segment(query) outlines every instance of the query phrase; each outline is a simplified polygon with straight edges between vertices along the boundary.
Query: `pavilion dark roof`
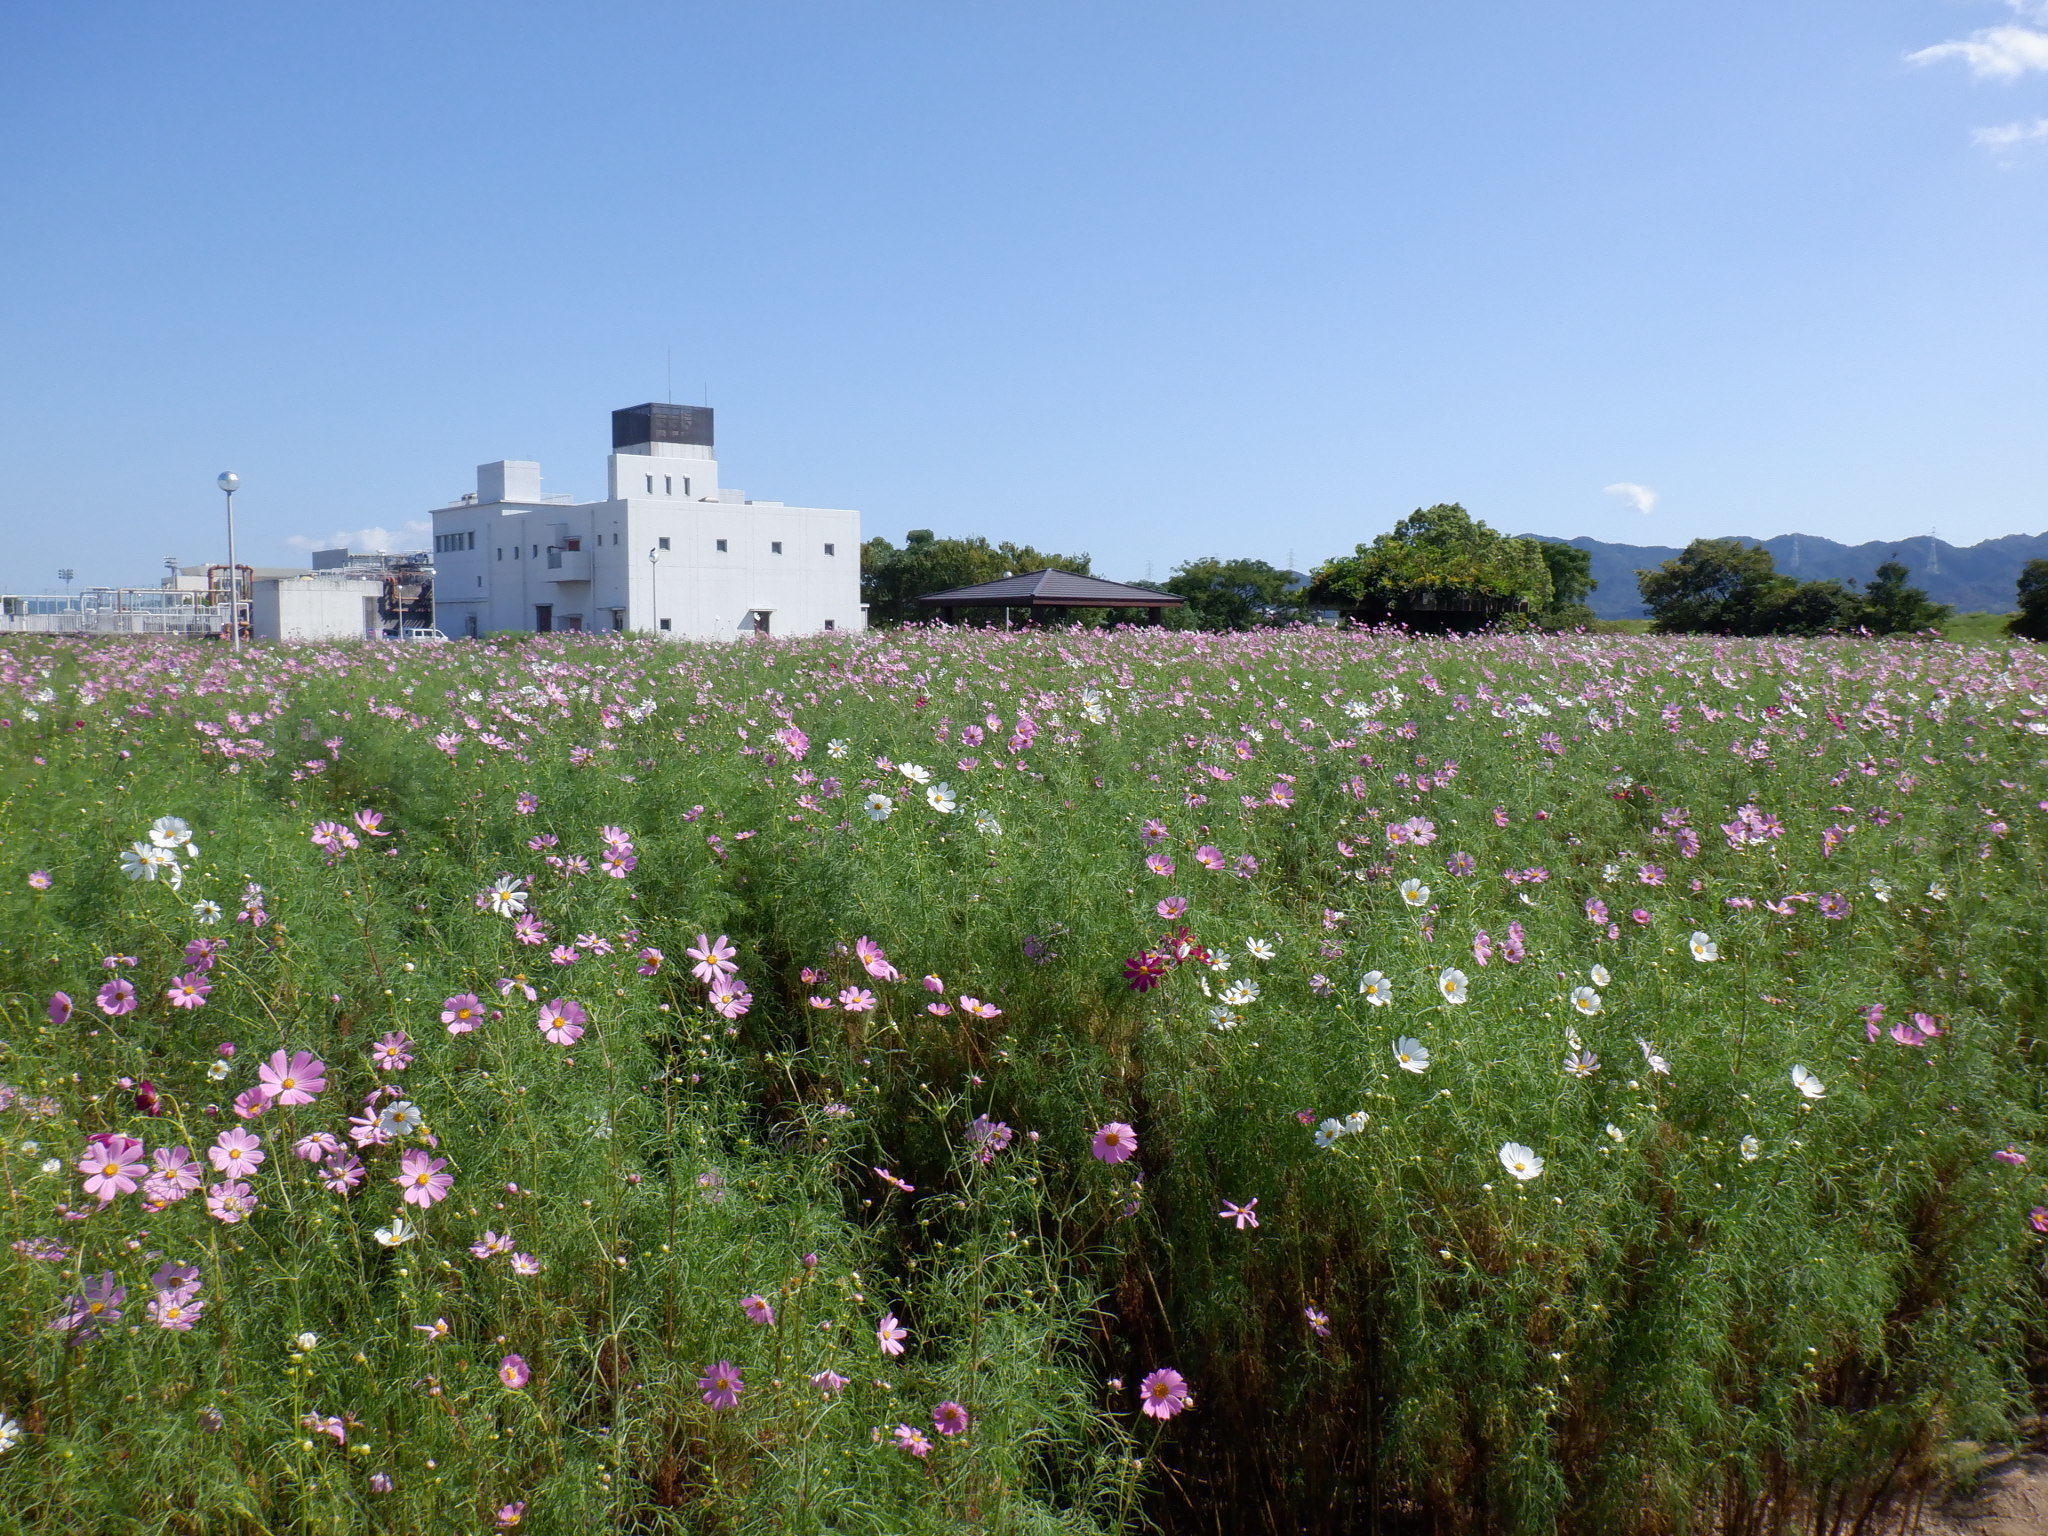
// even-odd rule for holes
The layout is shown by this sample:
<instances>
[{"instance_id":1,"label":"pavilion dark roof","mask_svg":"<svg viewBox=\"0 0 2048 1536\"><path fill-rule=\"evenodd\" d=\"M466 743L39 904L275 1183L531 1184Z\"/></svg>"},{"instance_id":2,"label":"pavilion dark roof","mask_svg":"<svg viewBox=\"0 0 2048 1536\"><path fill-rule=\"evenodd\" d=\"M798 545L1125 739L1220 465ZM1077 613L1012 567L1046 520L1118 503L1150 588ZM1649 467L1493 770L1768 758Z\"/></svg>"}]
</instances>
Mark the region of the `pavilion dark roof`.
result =
<instances>
[{"instance_id":1,"label":"pavilion dark roof","mask_svg":"<svg viewBox=\"0 0 2048 1536\"><path fill-rule=\"evenodd\" d=\"M1048 569L922 596L917 600L924 605L958 607L985 606L1031 607L1160 607L1184 605L1185 600L1179 596L1052 569Z\"/></svg>"}]
</instances>

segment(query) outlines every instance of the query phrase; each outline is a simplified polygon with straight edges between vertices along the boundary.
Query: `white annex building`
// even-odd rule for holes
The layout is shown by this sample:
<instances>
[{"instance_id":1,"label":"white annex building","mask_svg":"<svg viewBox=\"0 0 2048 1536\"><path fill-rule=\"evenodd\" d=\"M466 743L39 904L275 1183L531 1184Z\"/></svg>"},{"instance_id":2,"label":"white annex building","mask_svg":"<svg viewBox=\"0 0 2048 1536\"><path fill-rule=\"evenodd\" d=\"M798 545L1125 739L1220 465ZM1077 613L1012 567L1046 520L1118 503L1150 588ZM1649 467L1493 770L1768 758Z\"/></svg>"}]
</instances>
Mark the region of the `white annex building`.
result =
<instances>
[{"instance_id":1,"label":"white annex building","mask_svg":"<svg viewBox=\"0 0 2048 1536\"><path fill-rule=\"evenodd\" d=\"M859 513L752 500L719 485L710 407L649 403L613 412L607 500L582 504L540 495L540 465L525 460L479 465L476 493L432 512L437 625L452 637L500 631L630 630L719 639L756 634L794 635L862 630Z\"/></svg>"}]
</instances>

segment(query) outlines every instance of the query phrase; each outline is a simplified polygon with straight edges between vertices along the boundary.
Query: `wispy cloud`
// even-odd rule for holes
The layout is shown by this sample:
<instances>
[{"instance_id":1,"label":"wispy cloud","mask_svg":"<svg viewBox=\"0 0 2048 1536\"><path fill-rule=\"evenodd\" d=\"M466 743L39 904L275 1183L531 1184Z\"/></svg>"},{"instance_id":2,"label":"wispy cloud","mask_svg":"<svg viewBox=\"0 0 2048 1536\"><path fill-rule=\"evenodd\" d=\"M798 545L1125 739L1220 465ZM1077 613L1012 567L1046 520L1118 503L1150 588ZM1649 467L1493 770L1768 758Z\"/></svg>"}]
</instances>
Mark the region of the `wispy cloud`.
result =
<instances>
[{"instance_id":1,"label":"wispy cloud","mask_svg":"<svg viewBox=\"0 0 2048 1536\"><path fill-rule=\"evenodd\" d=\"M1658 499L1658 493L1650 487L1632 482L1618 482L1605 487L1603 493L1619 497L1640 514L1648 515L1653 512Z\"/></svg>"},{"instance_id":2,"label":"wispy cloud","mask_svg":"<svg viewBox=\"0 0 2048 1536\"><path fill-rule=\"evenodd\" d=\"M375 525L349 530L339 530L325 536L291 535L284 541L289 548L310 551L344 547L359 552L410 552L431 548L432 525L424 520L412 520L395 529Z\"/></svg>"},{"instance_id":3,"label":"wispy cloud","mask_svg":"<svg viewBox=\"0 0 2048 1536\"><path fill-rule=\"evenodd\" d=\"M2008 24L1976 30L1963 39L1945 42L1907 54L1908 63L1925 64L1954 60L1962 61L1976 78L2011 81L2033 71L2048 72L2048 31L2038 30L2036 26ZM2008 7L2024 22L2048 24L2048 0L2007 0Z\"/></svg>"},{"instance_id":4,"label":"wispy cloud","mask_svg":"<svg viewBox=\"0 0 2048 1536\"><path fill-rule=\"evenodd\" d=\"M2048 140L2048 118L2036 118L2031 123L2021 122L1973 130L1972 142L1978 146L1998 150L2010 150L2023 143Z\"/></svg>"}]
</instances>

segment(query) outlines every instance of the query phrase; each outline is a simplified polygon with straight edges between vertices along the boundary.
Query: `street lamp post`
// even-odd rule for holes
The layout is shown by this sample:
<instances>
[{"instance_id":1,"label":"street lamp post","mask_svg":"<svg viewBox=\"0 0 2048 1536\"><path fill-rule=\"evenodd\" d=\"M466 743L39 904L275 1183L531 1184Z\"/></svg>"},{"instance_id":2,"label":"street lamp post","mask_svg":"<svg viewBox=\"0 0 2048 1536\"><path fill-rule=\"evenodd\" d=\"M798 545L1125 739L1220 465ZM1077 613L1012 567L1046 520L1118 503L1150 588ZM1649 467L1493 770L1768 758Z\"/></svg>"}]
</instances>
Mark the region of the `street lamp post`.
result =
<instances>
[{"instance_id":1,"label":"street lamp post","mask_svg":"<svg viewBox=\"0 0 2048 1536\"><path fill-rule=\"evenodd\" d=\"M660 549L656 546L649 549L647 557L650 565L650 618L652 630L658 635L660 631L660 622L658 608L658 591L657 580Z\"/></svg>"},{"instance_id":2,"label":"street lamp post","mask_svg":"<svg viewBox=\"0 0 2048 1536\"><path fill-rule=\"evenodd\" d=\"M217 484L225 493L228 531L229 623L232 649L239 653L240 645L239 573L237 559L233 505L233 496L239 487L239 476L231 470L217 476Z\"/></svg>"}]
</instances>

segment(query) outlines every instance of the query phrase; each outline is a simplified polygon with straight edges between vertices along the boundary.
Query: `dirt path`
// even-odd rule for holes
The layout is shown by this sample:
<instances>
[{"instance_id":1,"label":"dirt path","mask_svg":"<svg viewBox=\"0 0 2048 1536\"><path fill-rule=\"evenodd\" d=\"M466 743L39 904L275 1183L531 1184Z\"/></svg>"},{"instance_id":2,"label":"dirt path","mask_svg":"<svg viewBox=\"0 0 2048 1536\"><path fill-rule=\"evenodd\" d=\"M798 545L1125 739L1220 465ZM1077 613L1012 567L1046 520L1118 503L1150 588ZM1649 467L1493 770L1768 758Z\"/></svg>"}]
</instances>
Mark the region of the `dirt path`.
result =
<instances>
[{"instance_id":1,"label":"dirt path","mask_svg":"<svg viewBox=\"0 0 2048 1536\"><path fill-rule=\"evenodd\" d=\"M2048 1456L2029 1453L2016 1458L1985 1477L1975 1496L1925 1513L1914 1536L2048 1536Z\"/></svg>"}]
</instances>

